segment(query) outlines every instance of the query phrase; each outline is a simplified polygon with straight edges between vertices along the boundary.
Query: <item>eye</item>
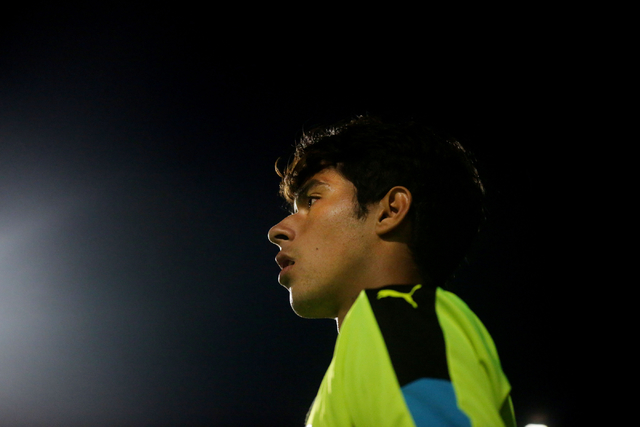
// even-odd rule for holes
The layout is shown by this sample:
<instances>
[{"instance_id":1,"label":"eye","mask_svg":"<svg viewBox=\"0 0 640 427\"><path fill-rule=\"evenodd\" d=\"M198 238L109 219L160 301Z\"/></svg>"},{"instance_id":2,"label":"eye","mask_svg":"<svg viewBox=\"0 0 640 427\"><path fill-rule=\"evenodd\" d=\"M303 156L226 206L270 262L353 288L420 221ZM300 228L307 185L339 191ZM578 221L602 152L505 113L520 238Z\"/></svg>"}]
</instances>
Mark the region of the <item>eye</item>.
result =
<instances>
[{"instance_id":1,"label":"eye","mask_svg":"<svg viewBox=\"0 0 640 427\"><path fill-rule=\"evenodd\" d=\"M319 199L319 197L309 196L307 200L307 207L310 208L315 202L315 201Z\"/></svg>"}]
</instances>

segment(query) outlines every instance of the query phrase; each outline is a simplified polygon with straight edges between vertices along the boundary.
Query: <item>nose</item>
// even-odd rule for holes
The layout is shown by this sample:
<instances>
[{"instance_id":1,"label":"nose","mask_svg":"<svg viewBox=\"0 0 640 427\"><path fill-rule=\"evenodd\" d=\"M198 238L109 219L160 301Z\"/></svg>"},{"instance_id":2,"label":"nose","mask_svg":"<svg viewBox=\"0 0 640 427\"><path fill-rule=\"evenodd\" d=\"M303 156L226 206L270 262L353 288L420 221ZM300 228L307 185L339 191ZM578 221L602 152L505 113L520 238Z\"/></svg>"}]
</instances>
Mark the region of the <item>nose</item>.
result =
<instances>
[{"instance_id":1,"label":"nose","mask_svg":"<svg viewBox=\"0 0 640 427\"><path fill-rule=\"evenodd\" d=\"M282 242L285 241L293 240L295 234L292 228L288 223L289 216L271 228L268 233L268 238L270 242L280 247L282 246Z\"/></svg>"}]
</instances>

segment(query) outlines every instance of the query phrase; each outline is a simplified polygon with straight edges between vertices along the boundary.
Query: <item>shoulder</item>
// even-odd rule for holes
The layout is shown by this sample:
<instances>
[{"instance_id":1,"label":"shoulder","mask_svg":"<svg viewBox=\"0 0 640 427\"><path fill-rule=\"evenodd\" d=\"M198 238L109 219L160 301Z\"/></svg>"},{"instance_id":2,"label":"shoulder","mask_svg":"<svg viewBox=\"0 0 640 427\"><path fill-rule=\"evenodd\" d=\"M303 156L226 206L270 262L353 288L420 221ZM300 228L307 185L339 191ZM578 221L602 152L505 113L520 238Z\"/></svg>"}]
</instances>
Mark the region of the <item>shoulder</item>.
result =
<instances>
[{"instance_id":1,"label":"shoulder","mask_svg":"<svg viewBox=\"0 0 640 427\"><path fill-rule=\"evenodd\" d=\"M399 382L401 387L419 378L427 377L449 380L444 337L435 310L437 287L418 284L416 285L396 285L365 291L378 327L382 335Z\"/></svg>"}]
</instances>

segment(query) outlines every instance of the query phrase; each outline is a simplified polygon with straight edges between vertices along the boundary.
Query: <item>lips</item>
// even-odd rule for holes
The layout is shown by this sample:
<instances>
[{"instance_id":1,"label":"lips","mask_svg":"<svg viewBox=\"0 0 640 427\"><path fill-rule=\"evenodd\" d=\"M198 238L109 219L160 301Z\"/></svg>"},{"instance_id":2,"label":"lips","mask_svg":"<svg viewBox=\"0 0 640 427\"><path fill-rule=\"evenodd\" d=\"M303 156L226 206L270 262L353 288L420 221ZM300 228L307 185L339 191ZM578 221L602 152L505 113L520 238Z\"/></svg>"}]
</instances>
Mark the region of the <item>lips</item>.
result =
<instances>
[{"instance_id":1,"label":"lips","mask_svg":"<svg viewBox=\"0 0 640 427\"><path fill-rule=\"evenodd\" d=\"M276 261L282 270L296 263L295 262L290 256L282 253L279 253L276 257Z\"/></svg>"}]
</instances>

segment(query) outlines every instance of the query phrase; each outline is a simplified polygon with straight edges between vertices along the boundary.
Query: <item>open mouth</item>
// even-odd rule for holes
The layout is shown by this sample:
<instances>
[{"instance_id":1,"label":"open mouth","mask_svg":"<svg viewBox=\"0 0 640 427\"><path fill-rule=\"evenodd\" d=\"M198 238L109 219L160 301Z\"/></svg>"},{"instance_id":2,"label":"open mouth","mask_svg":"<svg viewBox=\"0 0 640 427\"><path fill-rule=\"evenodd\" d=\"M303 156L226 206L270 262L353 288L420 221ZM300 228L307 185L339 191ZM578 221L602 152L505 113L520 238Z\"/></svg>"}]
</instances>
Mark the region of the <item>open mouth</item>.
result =
<instances>
[{"instance_id":1,"label":"open mouth","mask_svg":"<svg viewBox=\"0 0 640 427\"><path fill-rule=\"evenodd\" d=\"M280 268L283 270L288 267L289 267L296 263L287 255L281 253L277 256L276 257L276 261Z\"/></svg>"}]
</instances>

